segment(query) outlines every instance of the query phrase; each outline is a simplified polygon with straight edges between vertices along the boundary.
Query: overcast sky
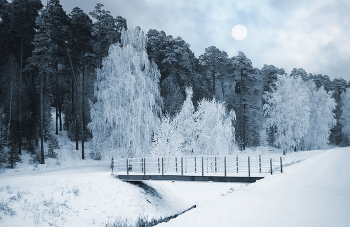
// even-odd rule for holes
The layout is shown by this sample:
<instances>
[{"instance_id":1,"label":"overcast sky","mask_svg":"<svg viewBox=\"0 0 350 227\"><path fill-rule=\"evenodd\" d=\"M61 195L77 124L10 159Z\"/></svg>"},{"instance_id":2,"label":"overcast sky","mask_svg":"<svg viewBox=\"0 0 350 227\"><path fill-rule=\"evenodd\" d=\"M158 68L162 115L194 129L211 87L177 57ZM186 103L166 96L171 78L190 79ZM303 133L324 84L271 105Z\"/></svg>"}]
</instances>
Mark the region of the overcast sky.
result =
<instances>
[{"instance_id":1,"label":"overcast sky","mask_svg":"<svg viewBox=\"0 0 350 227\"><path fill-rule=\"evenodd\" d=\"M197 57L204 53L206 47L214 46L227 52L230 57L236 56L240 50L245 53L248 58L252 60L254 67L262 68L264 64L271 64L279 68L283 68L289 75L293 68L303 68L309 73L327 75L332 79L341 77L350 82L350 0L344 0L220 0L109 0L61 0L64 9L68 14L76 5L87 13L92 11L97 2L104 4L104 9L109 10L114 17L119 16L126 18L129 29L139 26L146 32L150 29L164 30L166 34L175 37L179 36L191 45L191 49ZM231 34L231 29L237 24L245 25L249 33L244 40L235 40ZM44 5L47 0L43 0Z\"/></svg>"}]
</instances>

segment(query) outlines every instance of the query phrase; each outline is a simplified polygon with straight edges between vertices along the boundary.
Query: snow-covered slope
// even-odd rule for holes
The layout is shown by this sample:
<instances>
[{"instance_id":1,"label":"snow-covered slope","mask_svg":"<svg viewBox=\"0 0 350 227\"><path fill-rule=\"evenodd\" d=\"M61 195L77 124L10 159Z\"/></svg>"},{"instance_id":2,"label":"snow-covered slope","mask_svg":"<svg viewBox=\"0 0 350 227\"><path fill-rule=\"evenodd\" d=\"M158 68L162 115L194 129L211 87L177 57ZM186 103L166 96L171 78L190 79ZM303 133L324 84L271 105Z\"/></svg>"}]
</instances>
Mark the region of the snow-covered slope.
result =
<instances>
[{"instance_id":1,"label":"snow-covered slope","mask_svg":"<svg viewBox=\"0 0 350 227\"><path fill-rule=\"evenodd\" d=\"M207 202L169 222L160 224L159 226L250 226L320 226L349 226L350 220L350 148L334 148L297 164L286 167L284 173L273 175L248 186L235 191L223 197Z\"/></svg>"}]
</instances>

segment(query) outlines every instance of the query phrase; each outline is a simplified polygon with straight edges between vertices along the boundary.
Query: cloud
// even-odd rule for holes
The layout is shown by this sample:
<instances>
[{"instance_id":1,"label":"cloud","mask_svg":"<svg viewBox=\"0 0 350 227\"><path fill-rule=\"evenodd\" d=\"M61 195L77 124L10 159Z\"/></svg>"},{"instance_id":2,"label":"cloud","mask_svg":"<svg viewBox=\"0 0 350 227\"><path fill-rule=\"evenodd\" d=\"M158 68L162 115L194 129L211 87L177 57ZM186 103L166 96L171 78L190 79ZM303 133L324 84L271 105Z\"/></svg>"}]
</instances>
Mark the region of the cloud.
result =
<instances>
[{"instance_id":1,"label":"cloud","mask_svg":"<svg viewBox=\"0 0 350 227\"><path fill-rule=\"evenodd\" d=\"M223 0L219 1L205 0L178 0L174 1L160 0L102 0L105 9L110 11L113 16L121 16L127 19L129 28L139 26L146 32L150 29L164 30L167 34L175 37L179 36L189 43L196 56L203 54L206 47L213 46L225 51L231 56L237 55L239 51L243 51L252 61L254 66L260 68L265 64L272 64L279 68L284 68L288 74L294 68L304 68L308 73L321 74L327 74L330 78L341 77L349 81L350 77L349 69L350 61L350 15L350 2L346 0L297 0L291 1L269 0ZM73 7L78 6L86 12L91 12L97 2L72 0L60 0L66 11L70 12ZM231 28L237 24L244 24L248 30L248 37L240 42L231 37Z\"/></svg>"}]
</instances>

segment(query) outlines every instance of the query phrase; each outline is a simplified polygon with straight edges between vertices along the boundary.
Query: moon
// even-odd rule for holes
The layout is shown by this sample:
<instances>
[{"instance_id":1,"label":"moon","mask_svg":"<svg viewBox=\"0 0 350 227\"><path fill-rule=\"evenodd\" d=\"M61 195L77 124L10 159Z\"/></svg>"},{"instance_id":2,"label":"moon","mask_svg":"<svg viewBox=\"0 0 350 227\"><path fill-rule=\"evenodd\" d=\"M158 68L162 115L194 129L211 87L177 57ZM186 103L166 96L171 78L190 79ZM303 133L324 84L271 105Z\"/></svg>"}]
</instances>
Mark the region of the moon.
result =
<instances>
[{"instance_id":1,"label":"moon","mask_svg":"<svg viewBox=\"0 0 350 227\"><path fill-rule=\"evenodd\" d=\"M237 40L242 40L246 38L247 34L247 29L244 25L238 24L233 27L231 32L234 39L235 38Z\"/></svg>"}]
</instances>

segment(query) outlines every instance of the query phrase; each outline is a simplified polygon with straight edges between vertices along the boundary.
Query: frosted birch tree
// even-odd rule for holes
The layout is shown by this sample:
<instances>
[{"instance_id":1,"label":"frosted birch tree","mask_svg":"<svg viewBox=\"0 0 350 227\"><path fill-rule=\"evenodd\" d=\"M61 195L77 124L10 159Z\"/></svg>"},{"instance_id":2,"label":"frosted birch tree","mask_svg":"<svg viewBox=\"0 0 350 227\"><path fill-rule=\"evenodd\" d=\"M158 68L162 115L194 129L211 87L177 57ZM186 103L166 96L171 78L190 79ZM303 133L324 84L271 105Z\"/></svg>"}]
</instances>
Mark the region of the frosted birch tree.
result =
<instances>
[{"instance_id":1,"label":"frosted birch tree","mask_svg":"<svg viewBox=\"0 0 350 227\"><path fill-rule=\"evenodd\" d=\"M268 127L274 126L277 128L275 145L282 148L284 153L293 149L299 144L309 128L310 104L309 89L305 82L300 78L295 78L281 75L276 82L276 86L271 94L267 93L264 96L266 103L264 106L264 113L266 118L266 123Z\"/></svg>"},{"instance_id":2,"label":"frosted birch tree","mask_svg":"<svg viewBox=\"0 0 350 227\"><path fill-rule=\"evenodd\" d=\"M222 103L218 103L215 98L211 101L204 99L199 102L198 109L195 113L194 116L196 123L196 128L197 138L194 152L195 154L216 155L230 154L235 149L234 140L234 128L232 125L232 121L235 120L235 114L233 110L230 111L228 115L226 115L225 108Z\"/></svg>"},{"instance_id":3,"label":"frosted birch tree","mask_svg":"<svg viewBox=\"0 0 350 227\"><path fill-rule=\"evenodd\" d=\"M176 155L180 155L182 151L182 147L184 142L184 138L182 134L178 131L178 129L175 124L175 120L173 122L169 116L164 116L161 121L158 125L155 132L154 136L154 140L152 146L151 154L155 156L163 156Z\"/></svg>"},{"instance_id":4,"label":"frosted birch tree","mask_svg":"<svg viewBox=\"0 0 350 227\"><path fill-rule=\"evenodd\" d=\"M97 80L94 91L97 101L92 105L91 112L92 121L89 125L93 135L93 146L96 152L108 151L110 155L117 155L121 157L132 157L144 155L150 152L151 140L155 127L158 122L161 109L161 100L159 92L159 82L160 74L157 67L154 63L149 62L146 50L146 45L147 37L141 29L137 28L133 30L123 31L121 35L121 44L117 43L110 46L108 55L103 61L103 67L96 70L97 74Z\"/></svg>"},{"instance_id":5,"label":"frosted birch tree","mask_svg":"<svg viewBox=\"0 0 350 227\"><path fill-rule=\"evenodd\" d=\"M340 121L343 127L342 128L342 133L345 138L347 138L349 144L350 142L350 88L347 88L347 90L341 94L342 110L342 115L341 113Z\"/></svg>"},{"instance_id":6,"label":"frosted birch tree","mask_svg":"<svg viewBox=\"0 0 350 227\"><path fill-rule=\"evenodd\" d=\"M198 103L198 111L195 111L192 101L192 97L193 93L192 88L186 88L186 94L187 96L180 112L172 119L167 116L162 118L162 120L155 133L152 152L153 155L198 155L202 154L207 155L214 155L231 154L234 150L238 150L234 142L234 135L235 131L232 122L235 118L235 113L232 109L227 115L224 105L214 99L210 101L205 99Z\"/></svg>"},{"instance_id":7,"label":"frosted birch tree","mask_svg":"<svg viewBox=\"0 0 350 227\"><path fill-rule=\"evenodd\" d=\"M193 92L192 88L188 87L187 89L186 87L186 99L183 104L181 110L175 117L173 120L174 121L174 125L177 131L181 133L181 134L184 139L182 145L182 149L183 153L189 153L193 151L195 145L196 135L197 134L196 130L196 123L194 117L195 110L193 104L192 100L193 96Z\"/></svg>"},{"instance_id":8,"label":"frosted birch tree","mask_svg":"<svg viewBox=\"0 0 350 227\"><path fill-rule=\"evenodd\" d=\"M324 89L322 85L317 91L315 84L309 80L308 84L310 91L310 109L309 124L309 128L306 134L303 139L303 149L308 150L317 149L321 149L325 148L329 142L330 129L332 129L336 123L335 114L333 112L336 106L336 102L332 97L332 93L327 93Z\"/></svg>"}]
</instances>

